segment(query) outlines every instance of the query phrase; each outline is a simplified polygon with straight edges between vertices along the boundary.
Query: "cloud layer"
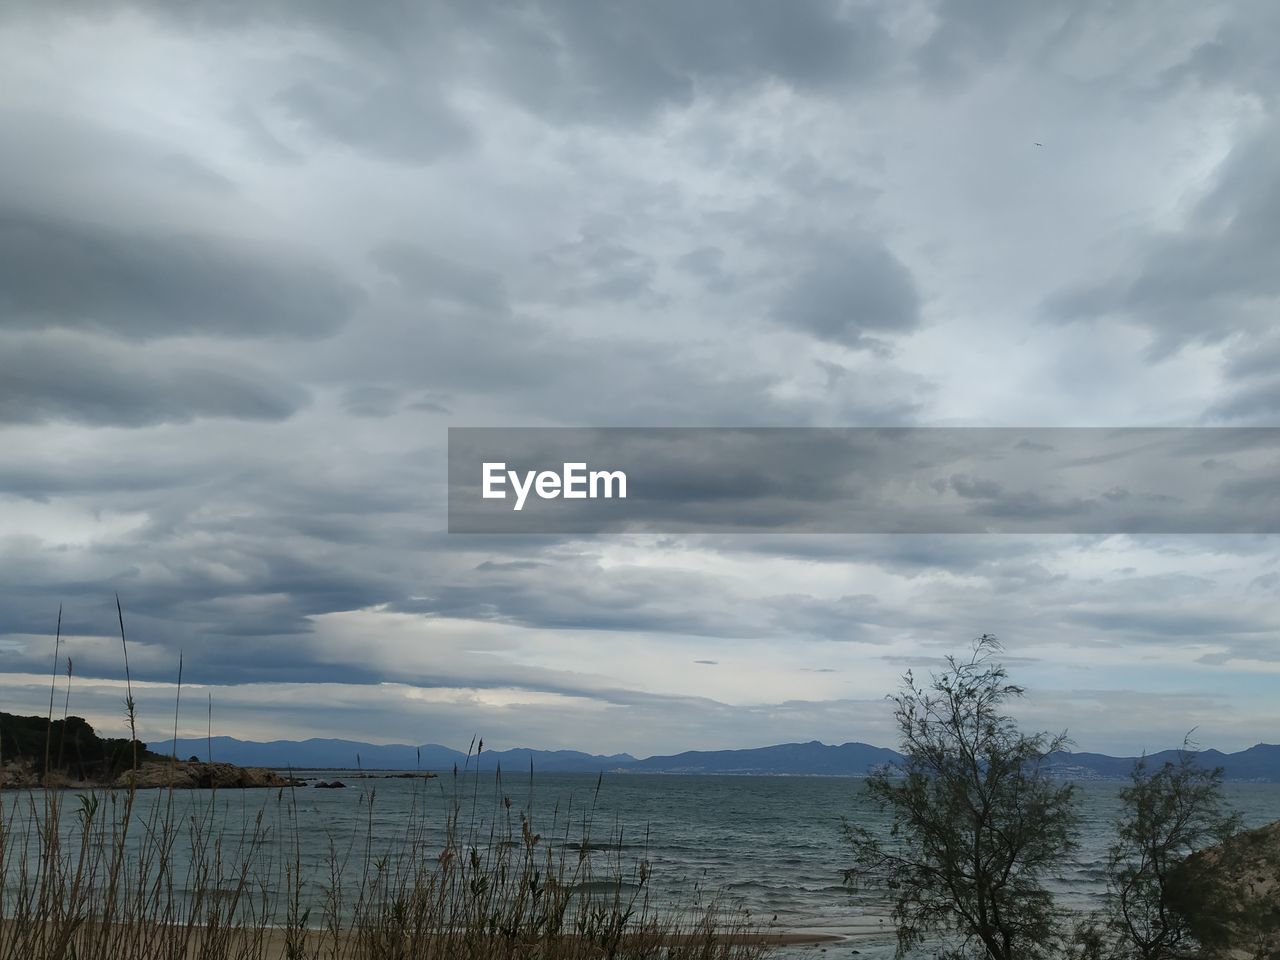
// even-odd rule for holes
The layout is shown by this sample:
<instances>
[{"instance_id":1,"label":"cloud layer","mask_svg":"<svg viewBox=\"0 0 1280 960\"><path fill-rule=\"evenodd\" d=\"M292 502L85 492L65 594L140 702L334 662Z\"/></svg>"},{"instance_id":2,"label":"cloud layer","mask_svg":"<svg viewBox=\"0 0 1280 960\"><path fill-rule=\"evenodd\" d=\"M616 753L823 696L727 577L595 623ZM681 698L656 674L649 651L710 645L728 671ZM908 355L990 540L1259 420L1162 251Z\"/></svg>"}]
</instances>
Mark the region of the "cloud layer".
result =
<instances>
[{"instance_id":1,"label":"cloud layer","mask_svg":"<svg viewBox=\"0 0 1280 960\"><path fill-rule=\"evenodd\" d=\"M86 714L119 728L114 592L124 600L137 679L167 698L180 651L235 736L326 734L416 740L651 752L809 739L889 741L882 698L907 666L925 667L984 631L1004 636L1034 723L1075 727L1082 747L1131 752L1174 745L1195 721L1202 742L1228 749L1275 737L1277 543L1257 536L1119 537L463 537L444 534L446 426L1271 426L1279 406L1276 256L1280 246L1275 10L1268 3L988 4L935 0L883 4L436 2L396 7L224 0L6 5L0 16L0 523L0 686L7 703L40 710L60 603ZM948 494L981 502L999 480L977 471L949 478ZM1274 509L1273 488L1233 486L1234 508ZM1231 456L1206 450L1199 467L1232 484Z\"/></svg>"}]
</instances>

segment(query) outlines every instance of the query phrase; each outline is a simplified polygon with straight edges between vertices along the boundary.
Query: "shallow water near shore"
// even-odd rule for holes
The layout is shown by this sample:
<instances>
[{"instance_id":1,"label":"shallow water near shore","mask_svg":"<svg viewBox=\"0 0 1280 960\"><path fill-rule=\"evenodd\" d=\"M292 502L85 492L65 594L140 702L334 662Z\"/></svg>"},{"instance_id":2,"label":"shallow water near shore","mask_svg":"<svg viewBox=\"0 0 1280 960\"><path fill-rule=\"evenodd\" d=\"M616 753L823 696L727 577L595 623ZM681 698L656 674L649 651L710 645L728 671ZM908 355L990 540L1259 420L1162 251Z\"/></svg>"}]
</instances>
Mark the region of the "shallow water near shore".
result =
<instances>
[{"instance_id":1,"label":"shallow water near shore","mask_svg":"<svg viewBox=\"0 0 1280 960\"><path fill-rule=\"evenodd\" d=\"M635 775L547 775L502 777L484 769L455 778L447 773L436 779L356 779L352 772L293 772L297 776L345 780L347 789L239 790L174 792L175 819L212 812L228 839L247 835L261 812L263 841L259 859L265 882L296 857L318 900L335 857L353 877L374 857L403 849L408 824L415 822L428 848L443 843L446 812L456 804L462 809L464 827L483 846L497 818L527 810L544 844L592 859L601 882L617 868L623 875L642 859L651 863L653 901L688 904L721 894L729 905L750 911L752 921L780 932L808 931L842 937L838 942L780 947L776 956L854 955L882 959L892 955L893 939L883 898L873 893L851 894L840 882L849 857L842 836L842 819L872 828L884 822L864 799L862 780L844 778ZM1102 891L1102 862L1123 783L1087 782L1080 785L1081 847L1052 882L1064 907L1088 909ZM1280 819L1280 784L1227 784L1226 799L1250 827ZM141 818L168 798L163 791L140 791L136 811Z\"/></svg>"}]
</instances>

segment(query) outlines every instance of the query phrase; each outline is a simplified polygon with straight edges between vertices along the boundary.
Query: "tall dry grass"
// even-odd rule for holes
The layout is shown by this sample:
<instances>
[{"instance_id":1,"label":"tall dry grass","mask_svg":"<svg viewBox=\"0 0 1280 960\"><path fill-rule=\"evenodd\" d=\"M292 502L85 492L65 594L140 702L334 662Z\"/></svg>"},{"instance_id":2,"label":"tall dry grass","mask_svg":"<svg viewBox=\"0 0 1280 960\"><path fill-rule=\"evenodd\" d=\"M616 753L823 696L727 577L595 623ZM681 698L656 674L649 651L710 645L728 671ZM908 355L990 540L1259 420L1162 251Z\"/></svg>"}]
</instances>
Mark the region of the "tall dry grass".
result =
<instances>
[{"instance_id":1,"label":"tall dry grass","mask_svg":"<svg viewBox=\"0 0 1280 960\"><path fill-rule=\"evenodd\" d=\"M104 789L73 791L46 789L0 792L0 960L458 960L632 958L636 960L754 960L768 951L761 928L714 897L682 904L658 901L644 844L625 843L622 829L614 825L601 841L594 817L601 780L584 810L553 813L542 834L533 821L533 775L524 804L513 801L499 772L485 784L469 764L437 780L418 780L394 843L381 842L374 823L381 812L376 789L363 788L351 801L361 812L360 827L316 836L323 827L299 803L301 788L269 789L258 803L221 804L215 791ZM129 679L126 709L131 735L137 727Z\"/></svg>"}]
</instances>

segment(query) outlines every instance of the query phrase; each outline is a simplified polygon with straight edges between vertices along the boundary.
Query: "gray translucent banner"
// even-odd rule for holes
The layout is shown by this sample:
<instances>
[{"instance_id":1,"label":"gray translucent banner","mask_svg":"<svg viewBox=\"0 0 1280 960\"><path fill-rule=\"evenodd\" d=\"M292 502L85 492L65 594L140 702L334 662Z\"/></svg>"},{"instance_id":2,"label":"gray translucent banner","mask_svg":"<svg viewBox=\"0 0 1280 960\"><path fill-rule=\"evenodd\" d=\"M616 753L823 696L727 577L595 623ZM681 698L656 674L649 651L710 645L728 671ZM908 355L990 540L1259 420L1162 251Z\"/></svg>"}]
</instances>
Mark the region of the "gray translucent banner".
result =
<instances>
[{"instance_id":1,"label":"gray translucent banner","mask_svg":"<svg viewBox=\"0 0 1280 960\"><path fill-rule=\"evenodd\" d=\"M1177 428L1131 429L1069 428L450 428L448 526L453 533L765 533L1280 533L1280 428Z\"/></svg>"}]
</instances>

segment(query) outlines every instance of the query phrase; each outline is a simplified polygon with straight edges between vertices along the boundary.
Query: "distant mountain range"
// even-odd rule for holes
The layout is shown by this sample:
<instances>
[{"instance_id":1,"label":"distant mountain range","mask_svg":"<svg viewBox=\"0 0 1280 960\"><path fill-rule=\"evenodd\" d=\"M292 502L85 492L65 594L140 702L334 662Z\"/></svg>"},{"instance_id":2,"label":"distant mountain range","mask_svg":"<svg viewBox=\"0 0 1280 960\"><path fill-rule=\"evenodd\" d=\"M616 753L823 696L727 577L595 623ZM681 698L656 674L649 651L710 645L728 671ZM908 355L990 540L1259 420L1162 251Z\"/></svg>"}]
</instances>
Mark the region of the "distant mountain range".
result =
<instances>
[{"instance_id":1,"label":"distant mountain range","mask_svg":"<svg viewBox=\"0 0 1280 960\"><path fill-rule=\"evenodd\" d=\"M397 744L381 745L338 739L311 739L300 741L251 742L228 737L214 737L210 739L177 739L177 750L172 752L169 740L149 744L152 749L167 754L174 752L182 759L192 756L225 761L245 766L304 769L344 769L449 771L455 764L460 768L477 769L474 755L468 762L467 753L437 744L411 745ZM480 769L491 770L500 765L505 772L528 771L531 761L536 771L564 773L595 773L625 768L636 763L637 759L627 754L603 756L574 751L547 751L518 748L502 751L483 751Z\"/></svg>"},{"instance_id":2,"label":"distant mountain range","mask_svg":"<svg viewBox=\"0 0 1280 960\"><path fill-rule=\"evenodd\" d=\"M542 773L624 773L863 776L876 767L897 762L901 757L896 751L855 742L832 746L815 741L749 749L689 752L638 759L626 753L604 756L572 751L517 749L483 752L478 769L492 770L499 766L512 775L532 768ZM468 761L466 753L440 745L379 745L339 739L316 739L259 743L224 737L176 740L178 758L198 757L223 761L249 766L303 769L432 770L477 769L475 756ZM1226 779L1236 781L1280 782L1280 745L1260 744L1233 754L1208 749L1198 754L1205 766L1223 766ZM1053 771L1066 779L1126 779L1136 758L1119 758L1093 753L1059 752L1048 758ZM1177 750L1151 754L1147 759L1153 767L1177 758ZM171 740L151 744L153 751L170 754Z\"/></svg>"},{"instance_id":3,"label":"distant mountain range","mask_svg":"<svg viewBox=\"0 0 1280 960\"><path fill-rule=\"evenodd\" d=\"M855 742L832 746L813 741L749 749L710 751L690 751L670 756L658 756L636 761L626 769L630 772L656 773L767 775L802 775L861 776L881 765L896 763L901 757L896 751Z\"/></svg>"},{"instance_id":4,"label":"distant mountain range","mask_svg":"<svg viewBox=\"0 0 1280 960\"><path fill-rule=\"evenodd\" d=\"M1211 749L1195 753L1200 765L1207 767L1222 767L1225 780L1280 783L1280 744L1258 744L1241 751L1230 754ZM1127 779L1137 758L1117 758L1095 753L1080 753L1062 752L1050 755L1049 762L1058 775L1070 779ZM1179 750L1166 750L1146 756L1147 767L1158 768L1166 762L1178 762Z\"/></svg>"}]
</instances>

